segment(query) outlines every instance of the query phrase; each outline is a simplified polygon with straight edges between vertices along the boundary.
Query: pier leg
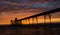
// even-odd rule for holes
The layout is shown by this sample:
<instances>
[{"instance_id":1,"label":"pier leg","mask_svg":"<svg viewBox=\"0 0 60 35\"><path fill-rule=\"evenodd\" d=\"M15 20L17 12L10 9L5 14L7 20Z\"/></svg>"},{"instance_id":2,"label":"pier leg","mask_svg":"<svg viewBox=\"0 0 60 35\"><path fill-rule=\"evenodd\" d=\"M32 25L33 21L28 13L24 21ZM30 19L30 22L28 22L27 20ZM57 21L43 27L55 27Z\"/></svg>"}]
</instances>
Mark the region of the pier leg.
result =
<instances>
[{"instance_id":1,"label":"pier leg","mask_svg":"<svg viewBox=\"0 0 60 35\"><path fill-rule=\"evenodd\" d=\"M20 24L22 24L22 19L21 22Z\"/></svg>"},{"instance_id":2,"label":"pier leg","mask_svg":"<svg viewBox=\"0 0 60 35\"><path fill-rule=\"evenodd\" d=\"M24 19L23 21L22 19L23 23L21 24L24 24Z\"/></svg>"},{"instance_id":3,"label":"pier leg","mask_svg":"<svg viewBox=\"0 0 60 35\"><path fill-rule=\"evenodd\" d=\"M30 19L28 19L29 25L30 23Z\"/></svg>"},{"instance_id":4,"label":"pier leg","mask_svg":"<svg viewBox=\"0 0 60 35\"><path fill-rule=\"evenodd\" d=\"M46 22L46 15L44 15L44 25Z\"/></svg>"},{"instance_id":5,"label":"pier leg","mask_svg":"<svg viewBox=\"0 0 60 35\"><path fill-rule=\"evenodd\" d=\"M38 17L36 17L36 22L38 25Z\"/></svg>"},{"instance_id":6,"label":"pier leg","mask_svg":"<svg viewBox=\"0 0 60 35\"><path fill-rule=\"evenodd\" d=\"M23 24L23 20L20 21L22 21L21 24Z\"/></svg>"},{"instance_id":7,"label":"pier leg","mask_svg":"<svg viewBox=\"0 0 60 35\"><path fill-rule=\"evenodd\" d=\"M51 24L51 15L49 13L49 19Z\"/></svg>"},{"instance_id":8,"label":"pier leg","mask_svg":"<svg viewBox=\"0 0 60 35\"><path fill-rule=\"evenodd\" d=\"M27 19L25 20L26 22L27 25Z\"/></svg>"},{"instance_id":9,"label":"pier leg","mask_svg":"<svg viewBox=\"0 0 60 35\"><path fill-rule=\"evenodd\" d=\"M23 20L23 23L25 23L25 20Z\"/></svg>"},{"instance_id":10,"label":"pier leg","mask_svg":"<svg viewBox=\"0 0 60 35\"><path fill-rule=\"evenodd\" d=\"M32 19L32 23L34 24L34 16Z\"/></svg>"}]
</instances>

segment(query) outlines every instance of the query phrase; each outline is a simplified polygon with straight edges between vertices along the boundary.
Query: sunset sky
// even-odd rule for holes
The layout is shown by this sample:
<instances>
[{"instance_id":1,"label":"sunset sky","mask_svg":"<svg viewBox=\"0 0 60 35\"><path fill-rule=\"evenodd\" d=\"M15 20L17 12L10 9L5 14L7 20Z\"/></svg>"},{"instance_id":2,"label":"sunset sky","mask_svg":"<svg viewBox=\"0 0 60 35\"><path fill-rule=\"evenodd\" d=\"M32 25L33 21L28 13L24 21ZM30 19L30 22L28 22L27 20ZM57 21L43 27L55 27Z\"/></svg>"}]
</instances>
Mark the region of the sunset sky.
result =
<instances>
[{"instance_id":1,"label":"sunset sky","mask_svg":"<svg viewBox=\"0 0 60 35\"><path fill-rule=\"evenodd\" d=\"M19 19L27 17L35 14L45 12L43 11L51 10L56 8L60 8L60 0L0 0L0 25L3 24L10 24L10 20L12 19L13 20L17 17ZM60 15L59 17L60 13L59 11L58 13L52 14L52 18L53 22L55 21L56 22L60 22ZM41 18L41 20L42 20L42 19Z\"/></svg>"}]
</instances>

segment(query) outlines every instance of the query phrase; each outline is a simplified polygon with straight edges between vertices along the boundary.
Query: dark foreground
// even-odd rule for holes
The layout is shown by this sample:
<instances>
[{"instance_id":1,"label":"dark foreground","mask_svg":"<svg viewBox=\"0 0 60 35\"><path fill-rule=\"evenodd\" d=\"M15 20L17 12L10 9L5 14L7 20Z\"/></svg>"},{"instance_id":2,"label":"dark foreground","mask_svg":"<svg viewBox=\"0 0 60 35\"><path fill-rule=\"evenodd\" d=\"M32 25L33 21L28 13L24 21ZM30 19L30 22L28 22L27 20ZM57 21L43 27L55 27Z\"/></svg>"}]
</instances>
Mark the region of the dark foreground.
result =
<instances>
[{"instance_id":1,"label":"dark foreground","mask_svg":"<svg viewBox=\"0 0 60 35\"><path fill-rule=\"evenodd\" d=\"M37 25L39 24L35 25L8 25L2 26L1 24L0 29L0 35L60 35L60 23L55 23L57 24L41 24Z\"/></svg>"}]
</instances>

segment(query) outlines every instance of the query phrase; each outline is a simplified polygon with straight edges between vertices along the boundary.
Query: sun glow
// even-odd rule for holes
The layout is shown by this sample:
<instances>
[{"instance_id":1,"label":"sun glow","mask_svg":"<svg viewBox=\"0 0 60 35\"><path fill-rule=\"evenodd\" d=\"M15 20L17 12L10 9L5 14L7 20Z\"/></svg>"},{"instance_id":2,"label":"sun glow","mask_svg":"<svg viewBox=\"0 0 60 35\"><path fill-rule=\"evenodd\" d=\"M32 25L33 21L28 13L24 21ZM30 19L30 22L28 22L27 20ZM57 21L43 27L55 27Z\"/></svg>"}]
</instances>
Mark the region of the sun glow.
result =
<instances>
[{"instance_id":1,"label":"sun glow","mask_svg":"<svg viewBox=\"0 0 60 35\"><path fill-rule=\"evenodd\" d=\"M20 14L11 14L7 15L9 14L5 14L1 16L0 17L0 25L4 25L11 24L10 20L12 19L13 21L15 18L16 17L19 19L23 17L23 18L34 14L35 13L30 13L22 14L18 13ZM36 19L36 18L35 16L33 20L33 18L22 20L22 24L35 24L40 23L44 23L44 16L40 16L38 17L37 18L39 19ZM52 14L51 15L51 22L53 23L56 22L54 23L59 22L60 22L60 18L59 14L60 16L60 12ZM48 23L50 22L50 20L47 14L46 16L46 18L45 22Z\"/></svg>"},{"instance_id":2,"label":"sun glow","mask_svg":"<svg viewBox=\"0 0 60 35\"><path fill-rule=\"evenodd\" d=\"M37 22L35 18L34 21L31 19L29 20L23 20L22 23L25 24L35 24L40 23L44 23L44 19L38 19L38 20ZM60 22L60 18L53 18L55 19L51 19L51 23L55 23ZM50 19L46 19L46 21L45 19L46 23L50 23Z\"/></svg>"}]
</instances>

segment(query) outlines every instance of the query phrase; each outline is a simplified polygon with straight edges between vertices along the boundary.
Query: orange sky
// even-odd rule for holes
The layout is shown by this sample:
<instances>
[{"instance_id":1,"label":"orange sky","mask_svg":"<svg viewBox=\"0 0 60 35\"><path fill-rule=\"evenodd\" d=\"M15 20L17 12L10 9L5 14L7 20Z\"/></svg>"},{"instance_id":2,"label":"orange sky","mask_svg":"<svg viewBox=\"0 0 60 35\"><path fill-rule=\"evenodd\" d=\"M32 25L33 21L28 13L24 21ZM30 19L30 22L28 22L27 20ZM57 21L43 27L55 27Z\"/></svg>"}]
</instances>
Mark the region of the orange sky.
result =
<instances>
[{"instance_id":1,"label":"orange sky","mask_svg":"<svg viewBox=\"0 0 60 35\"><path fill-rule=\"evenodd\" d=\"M18 19L24 18L39 13L45 12L46 10L51 10L56 8L60 8L60 0L9 0L9 1L8 0L0 0L0 26L2 24L6 25L6 24L10 24L10 21L11 19L14 20L17 17ZM51 14L51 17L52 17L52 22L60 22L60 12L54 14ZM41 22L43 22L43 20L41 19L42 21ZM42 17L41 17L42 18ZM39 20L40 21L40 20ZM49 21L48 22L49 22Z\"/></svg>"},{"instance_id":2,"label":"orange sky","mask_svg":"<svg viewBox=\"0 0 60 35\"><path fill-rule=\"evenodd\" d=\"M13 20L17 17L19 19L27 17L38 13L39 12L35 13L24 13L12 14L8 14L4 13L6 14L3 13L3 15L0 15L0 24L6 25L7 24L12 24L10 22L11 18ZM52 20L50 21L55 22L60 22L60 15L59 17L60 13L60 12L56 12L58 13L51 14ZM38 21L39 23L43 23L44 21L43 15L42 17L39 17ZM48 17L49 16L46 16L47 20L46 18L46 22L49 22ZM26 22L22 22L25 24L26 24ZM36 21L35 19L34 24ZM31 21L32 23L32 20ZM28 23L27 22L27 24L28 24Z\"/></svg>"},{"instance_id":3,"label":"orange sky","mask_svg":"<svg viewBox=\"0 0 60 35\"><path fill-rule=\"evenodd\" d=\"M13 19L13 21L16 17L19 18L23 18L33 14L34 13L26 13L28 14L25 13L23 14L14 14L6 15L8 14L0 16L0 24L10 24L10 20Z\"/></svg>"}]
</instances>

